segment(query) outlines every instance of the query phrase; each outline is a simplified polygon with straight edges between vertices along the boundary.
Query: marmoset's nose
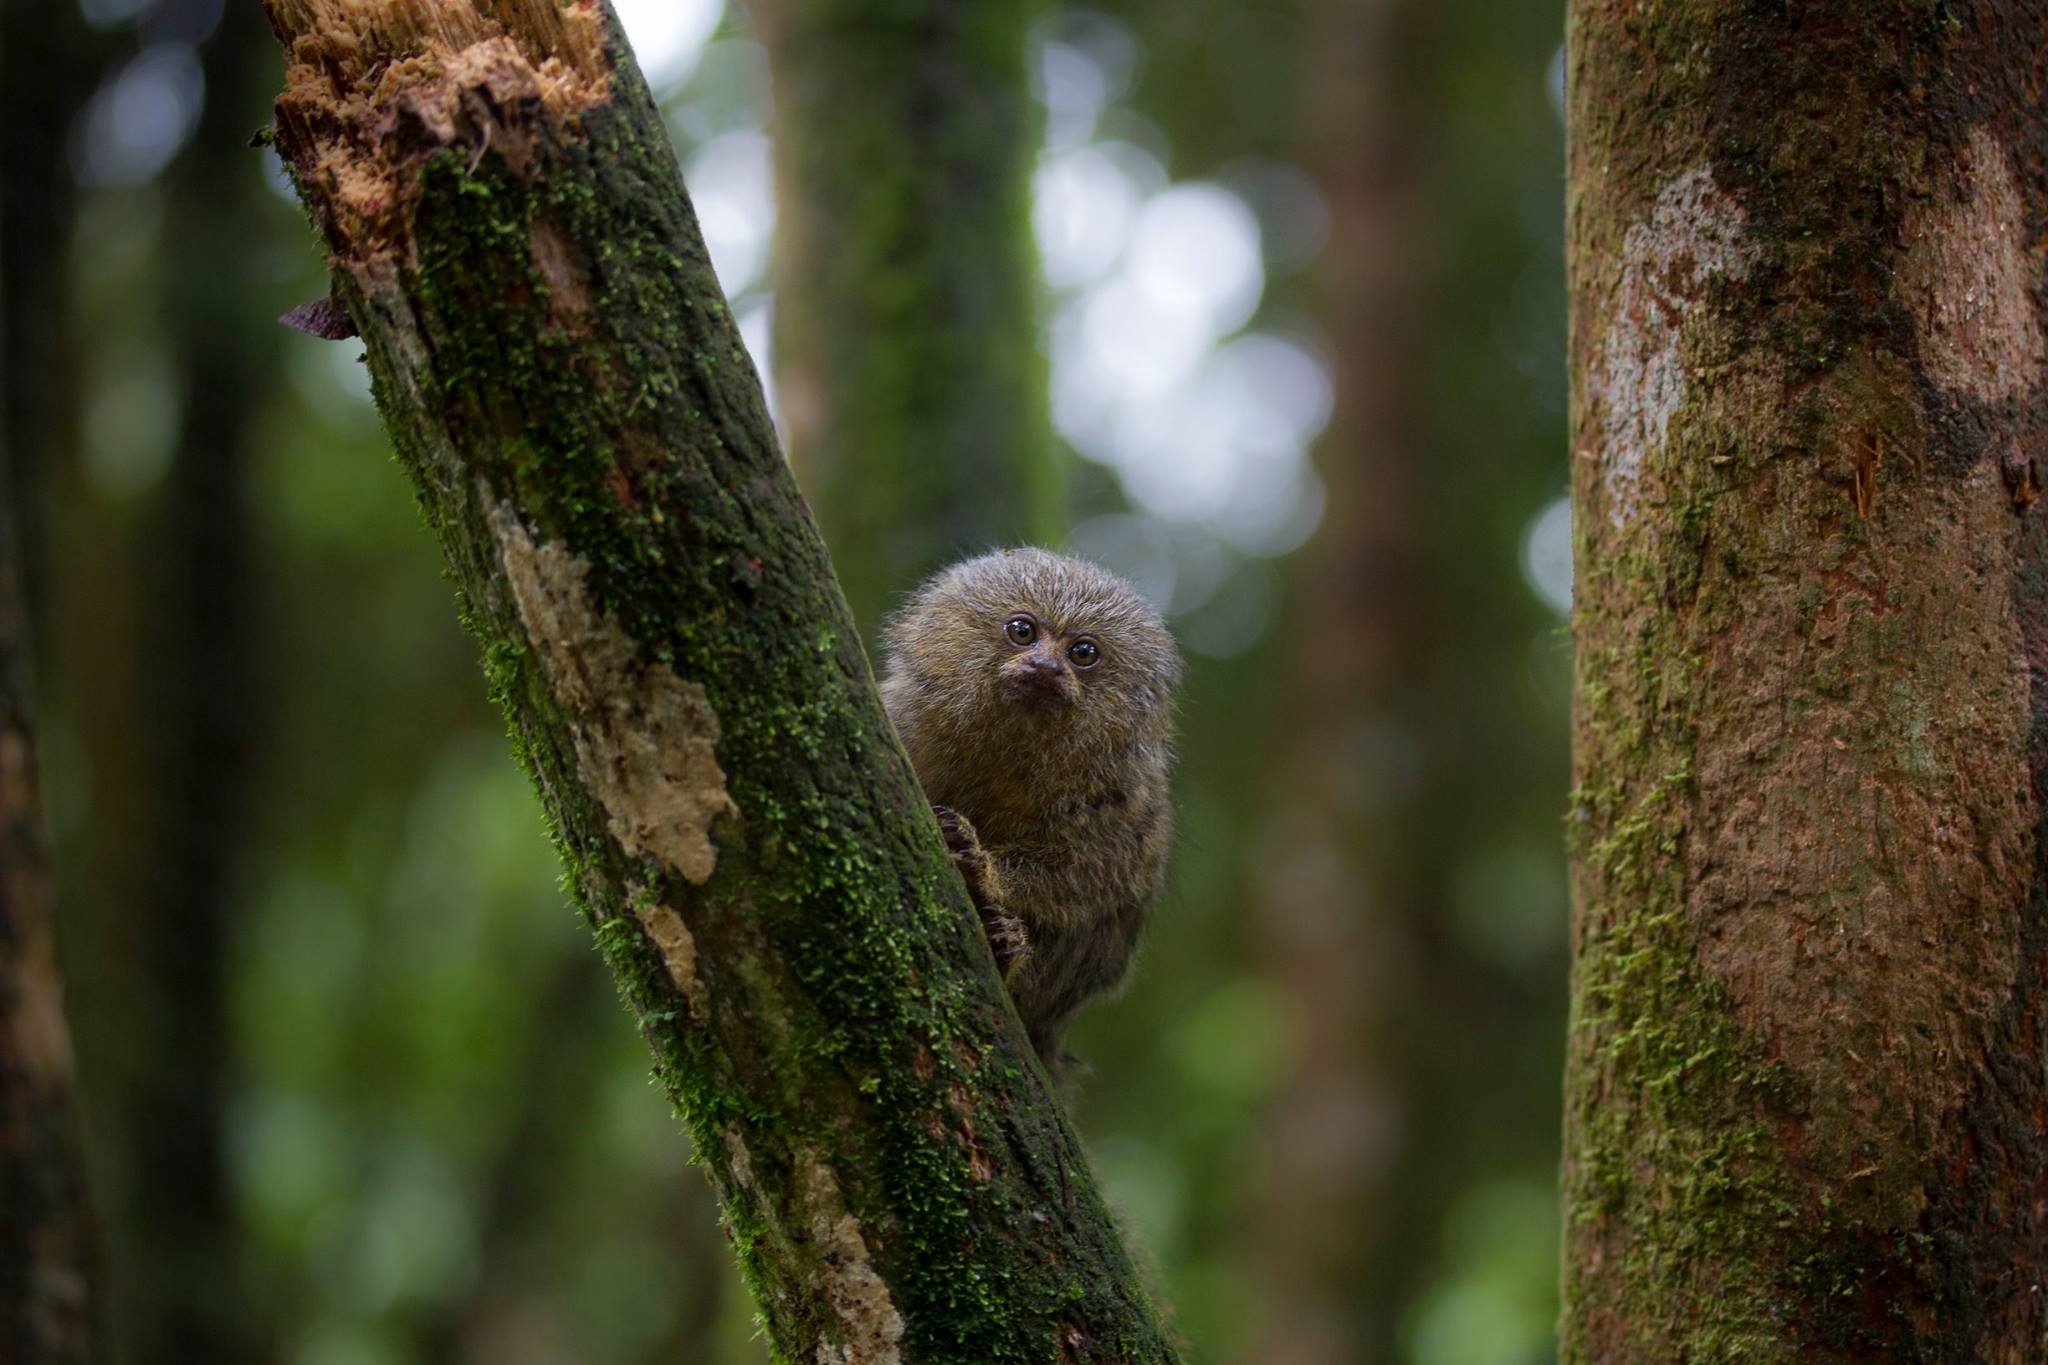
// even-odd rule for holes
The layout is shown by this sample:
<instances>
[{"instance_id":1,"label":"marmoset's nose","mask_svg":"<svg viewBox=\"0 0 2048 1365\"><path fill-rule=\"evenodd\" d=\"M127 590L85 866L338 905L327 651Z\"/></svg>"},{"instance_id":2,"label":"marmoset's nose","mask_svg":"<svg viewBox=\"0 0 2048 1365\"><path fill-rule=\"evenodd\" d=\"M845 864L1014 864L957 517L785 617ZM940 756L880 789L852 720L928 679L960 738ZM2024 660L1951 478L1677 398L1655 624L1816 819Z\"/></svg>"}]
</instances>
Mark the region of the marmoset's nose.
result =
<instances>
[{"instance_id":1,"label":"marmoset's nose","mask_svg":"<svg viewBox=\"0 0 2048 1365\"><path fill-rule=\"evenodd\" d=\"M1046 676L1059 674L1061 667L1060 662L1046 651L1033 651L1025 656L1018 665L1020 671L1032 676Z\"/></svg>"}]
</instances>

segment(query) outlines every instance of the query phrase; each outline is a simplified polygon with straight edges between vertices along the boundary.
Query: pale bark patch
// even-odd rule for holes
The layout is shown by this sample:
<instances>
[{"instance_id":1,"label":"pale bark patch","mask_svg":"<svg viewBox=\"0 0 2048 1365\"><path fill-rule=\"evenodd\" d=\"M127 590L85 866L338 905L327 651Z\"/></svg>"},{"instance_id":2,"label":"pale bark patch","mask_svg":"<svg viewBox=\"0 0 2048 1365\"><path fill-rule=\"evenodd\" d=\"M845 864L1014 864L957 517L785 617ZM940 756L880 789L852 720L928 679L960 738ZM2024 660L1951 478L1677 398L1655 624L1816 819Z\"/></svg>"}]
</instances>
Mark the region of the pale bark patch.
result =
<instances>
[{"instance_id":1,"label":"pale bark patch","mask_svg":"<svg viewBox=\"0 0 2048 1365\"><path fill-rule=\"evenodd\" d=\"M818 1256L817 1290L843 1325L842 1341L818 1343L815 1358L817 1365L900 1365L900 1344L905 1324L893 1301L887 1283L873 1267L858 1220L846 1210L835 1174L815 1157L805 1157L801 1174L810 1235Z\"/></svg>"},{"instance_id":2,"label":"pale bark patch","mask_svg":"<svg viewBox=\"0 0 2048 1365\"><path fill-rule=\"evenodd\" d=\"M18 961L0 965L0 999L11 1006L0 1019L7 1036L0 1043L0 1055L20 1067L28 1081L37 1086L50 1087L67 1083L72 1073L73 1058L52 945L44 933L34 931Z\"/></svg>"},{"instance_id":3,"label":"pale bark patch","mask_svg":"<svg viewBox=\"0 0 2048 1365\"><path fill-rule=\"evenodd\" d=\"M730 1176L737 1186L750 1192L753 1188L753 1175L750 1151L736 1129L726 1128L720 1132L727 1151Z\"/></svg>"},{"instance_id":4,"label":"pale bark patch","mask_svg":"<svg viewBox=\"0 0 2048 1365\"><path fill-rule=\"evenodd\" d=\"M1991 131L1975 128L1957 159L1957 194L1915 207L1905 226L1906 255L1900 270L1901 290L1914 315L1922 365L1940 386L1985 401L1998 401L2029 391L2040 381L2044 363L2044 339L2031 294L2036 267L2025 241L2025 208L2007 157Z\"/></svg>"},{"instance_id":5,"label":"pale bark patch","mask_svg":"<svg viewBox=\"0 0 2048 1365\"><path fill-rule=\"evenodd\" d=\"M0 1041L0 1058L22 1068L34 1088L53 1088L67 1084L73 1067L71 1044L62 1006L60 979L48 914L49 904L45 867L32 855L0 868L0 903L11 915L0 915L0 927L11 917L16 936L11 953L0 954L0 1024L9 1035ZM13 820L31 819L40 806L34 754L26 731L0 726L0 813Z\"/></svg>"},{"instance_id":6,"label":"pale bark patch","mask_svg":"<svg viewBox=\"0 0 2048 1365\"><path fill-rule=\"evenodd\" d=\"M549 220L540 218L535 221L532 235L531 256L535 270L548 289L549 321L565 328L582 328L592 310L589 277L578 248Z\"/></svg>"},{"instance_id":7,"label":"pale bark patch","mask_svg":"<svg viewBox=\"0 0 2048 1365\"><path fill-rule=\"evenodd\" d=\"M636 919L661 957L672 982L685 997L695 1018L701 1021L709 1016L705 989L695 973L696 953L693 936L677 910L652 898L649 888L629 885L628 892Z\"/></svg>"},{"instance_id":8,"label":"pale bark patch","mask_svg":"<svg viewBox=\"0 0 2048 1365\"><path fill-rule=\"evenodd\" d=\"M1664 447L1673 416L1686 400L1687 384L1682 348L1686 315L1716 274L1737 279L1746 274L1757 252L1746 236L1746 214L1738 203L1714 184L1710 169L1702 165L1674 179L1659 193L1648 219L1631 226L1625 235L1607 329L1587 380L1587 395L1601 415L1597 423L1602 443L1599 466L1609 519L1620 529L1641 506L1644 466Z\"/></svg>"},{"instance_id":9,"label":"pale bark patch","mask_svg":"<svg viewBox=\"0 0 2048 1365\"><path fill-rule=\"evenodd\" d=\"M573 713L572 731L582 782L607 812L610 833L630 857L653 855L692 884L708 880L717 862L709 826L719 817L737 813L716 755L718 721L702 685L679 678L667 663L644 663L634 642L590 600L585 584L589 564L556 544L536 545L515 513L502 504L492 506L490 518L521 619L542 660L555 693Z\"/></svg>"}]
</instances>

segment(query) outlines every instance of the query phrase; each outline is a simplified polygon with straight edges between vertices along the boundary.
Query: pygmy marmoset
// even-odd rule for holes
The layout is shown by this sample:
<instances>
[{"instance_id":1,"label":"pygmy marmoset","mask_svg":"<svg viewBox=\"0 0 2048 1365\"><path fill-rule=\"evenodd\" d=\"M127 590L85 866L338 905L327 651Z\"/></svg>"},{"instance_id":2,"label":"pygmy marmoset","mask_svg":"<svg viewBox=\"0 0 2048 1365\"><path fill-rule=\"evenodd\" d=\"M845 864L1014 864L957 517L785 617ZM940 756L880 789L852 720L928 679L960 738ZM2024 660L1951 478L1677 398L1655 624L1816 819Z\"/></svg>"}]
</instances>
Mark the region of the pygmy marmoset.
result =
<instances>
[{"instance_id":1,"label":"pygmy marmoset","mask_svg":"<svg viewBox=\"0 0 2048 1365\"><path fill-rule=\"evenodd\" d=\"M1063 1032L1081 1004L1122 981L1161 881L1170 837L1171 710L1182 661L1159 615L1127 582L1091 563L1037 549L994 552L953 565L926 582L888 622L882 695L977 907L1030 1040L1050 1070L1063 1068Z\"/></svg>"}]
</instances>

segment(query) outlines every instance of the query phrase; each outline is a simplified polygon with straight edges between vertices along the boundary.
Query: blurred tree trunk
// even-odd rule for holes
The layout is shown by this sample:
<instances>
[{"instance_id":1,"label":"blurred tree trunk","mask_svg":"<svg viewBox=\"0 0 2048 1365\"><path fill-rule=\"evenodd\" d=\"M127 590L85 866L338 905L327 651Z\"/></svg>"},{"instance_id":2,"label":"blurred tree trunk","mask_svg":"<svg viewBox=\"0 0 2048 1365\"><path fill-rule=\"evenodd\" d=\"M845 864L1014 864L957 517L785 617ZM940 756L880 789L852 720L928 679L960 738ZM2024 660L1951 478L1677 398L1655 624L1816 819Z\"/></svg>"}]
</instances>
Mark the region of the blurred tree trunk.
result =
<instances>
[{"instance_id":1,"label":"blurred tree trunk","mask_svg":"<svg viewBox=\"0 0 2048 1365\"><path fill-rule=\"evenodd\" d=\"M76 195L68 160L73 118L91 92L104 45L93 41L73 6L50 7L37 0L0 0L0 338L4 338L4 406L0 406L0 442L5 446L7 481L0 492L14 504L19 553L20 593L29 621L40 621L44 559L39 504L52 433L71 386L63 365L70 236Z\"/></svg>"},{"instance_id":2,"label":"blurred tree trunk","mask_svg":"<svg viewBox=\"0 0 2048 1365\"><path fill-rule=\"evenodd\" d=\"M2048 222L2040 3L1753 7L1576 0L1570 10L1570 269L1577 550L1574 1010L1567 1083L1565 1359L1573 1361L2040 1360L2048 1349L2048 1072L2048 841L2048 559L2037 461L2048 427L2040 252Z\"/></svg>"},{"instance_id":3,"label":"blurred tree trunk","mask_svg":"<svg viewBox=\"0 0 2048 1365\"><path fill-rule=\"evenodd\" d=\"M613 1074L608 1066L592 1064L595 1041L617 1026L616 993L600 965L582 951L554 962L535 990L522 1044L522 1087L515 1103L506 1106L498 1154L483 1170L473 1210L478 1256L471 1288L460 1298L425 1304L409 1333L418 1360L496 1362L532 1349L535 1301L569 1280L571 1249L560 1236L563 1209L577 1207L558 1176L568 1162L588 1161L590 1115L601 1111ZM663 1304L671 1326L630 1358L651 1363L718 1359L714 1333L735 1279L710 1190L693 1178L648 1199L659 1211L649 1219L689 1272ZM574 1357L576 1343L568 1341L559 1352ZM758 1343L749 1358L766 1359ZM581 1212L569 1222L591 1220Z\"/></svg>"},{"instance_id":4,"label":"blurred tree trunk","mask_svg":"<svg viewBox=\"0 0 2048 1365\"><path fill-rule=\"evenodd\" d=\"M973 5L927 0L881 9L844 0L756 0L751 9L769 49L774 88L777 177L776 389L792 457L823 530L856 620L866 632L906 589L948 560L1000 544L1057 542L1063 530L1062 484L1047 417L1047 369L1035 304L1040 290L1031 223L1031 175L1037 152L1037 116L1027 77L1028 31L1039 0L991 0Z\"/></svg>"},{"instance_id":5,"label":"blurred tree trunk","mask_svg":"<svg viewBox=\"0 0 2048 1365\"><path fill-rule=\"evenodd\" d=\"M0 504L0 1358L18 1365L52 1365L96 1359L94 1319L98 1296L98 1249L88 1204L73 1098L73 1064L55 950L51 878L40 804L40 784L29 702L26 622L19 591L18 552L11 509Z\"/></svg>"},{"instance_id":6,"label":"blurred tree trunk","mask_svg":"<svg viewBox=\"0 0 2048 1365\"><path fill-rule=\"evenodd\" d=\"M39 772L30 711L27 626L20 581L21 546L14 530L16 509L0 499L0 1359L27 1365L88 1361L96 1357L94 1318L98 1296L98 1249L88 1203L73 1100L73 1062L55 948L52 883L41 809ZM20 371L10 364L6 394L10 435L34 429L17 410L40 399L16 385ZM6 474L13 479L15 445L4 450Z\"/></svg>"},{"instance_id":7,"label":"blurred tree trunk","mask_svg":"<svg viewBox=\"0 0 2048 1365\"><path fill-rule=\"evenodd\" d=\"M1332 219L1318 280L1331 346L1336 407L1319 449L1329 498L1325 518L1299 572L1293 704L1272 814L1274 860L1260 871L1262 956L1298 1008L1305 1032L1298 1067L1271 1112L1258 1252L1267 1332L1254 1356L1263 1365L1319 1365L1392 1359L1401 1292L1434 1233L1433 1209L1417 1186L1420 1071L1429 1066L1429 932L1448 836L1427 826L1420 783L1434 745L1425 698L1433 622L1424 538L1433 522L1418 476L1423 308L1429 264L1416 164L1422 99L1415 76L1419 8L1407 0L1312 0L1304 6L1303 95L1304 156L1326 197Z\"/></svg>"},{"instance_id":8,"label":"blurred tree trunk","mask_svg":"<svg viewBox=\"0 0 2048 1365\"><path fill-rule=\"evenodd\" d=\"M379 401L453 571L463 609L555 831L571 889L621 983L724 1206L736 1249L775 1348L792 1361L1166 1361L1175 1358L1021 1031L901 748L893 740L824 550L775 443L756 380L707 260L657 112L604 8L529 0L482 19L468 2L271 0L268 13L291 54L276 136L330 250L336 288L364 334Z\"/></svg>"},{"instance_id":9,"label":"blurred tree trunk","mask_svg":"<svg viewBox=\"0 0 2048 1365\"><path fill-rule=\"evenodd\" d=\"M141 643L150 665L139 679L149 775L148 873L137 885L126 932L146 976L136 1015L141 1055L127 1072L126 1124L132 1188L115 1244L123 1336L136 1362L178 1365L199 1359L224 1365L260 1358L263 1315L241 1278L242 1240L227 1164L225 1129L234 1068L227 966L251 755L264 723L263 692L252 680L255 570L245 477L254 413L273 385L279 338L251 328L247 300L261 289L259 258L235 226L250 221L251 194L263 194L259 161L246 145L262 108L250 106L270 50L260 17L231 7L201 51L206 100L191 142L167 173L166 254L176 266L164 276L163 320L178 379L181 428L151 530Z\"/></svg>"},{"instance_id":10,"label":"blurred tree trunk","mask_svg":"<svg viewBox=\"0 0 2048 1365\"><path fill-rule=\"evenodd\" d=\"M66 154L71 121L90 87L95 55L74 13L51 14L24 0L9 0L0 11L0 1358L23 1365L65 1365L99 1358L100 1248L90 1209L74 1097L74 1067L55 944L54 894L31 709L30 605L41 566L39 520L41 476L69 388L60 371L72 200Z\"/></svg>"}]
</instances>

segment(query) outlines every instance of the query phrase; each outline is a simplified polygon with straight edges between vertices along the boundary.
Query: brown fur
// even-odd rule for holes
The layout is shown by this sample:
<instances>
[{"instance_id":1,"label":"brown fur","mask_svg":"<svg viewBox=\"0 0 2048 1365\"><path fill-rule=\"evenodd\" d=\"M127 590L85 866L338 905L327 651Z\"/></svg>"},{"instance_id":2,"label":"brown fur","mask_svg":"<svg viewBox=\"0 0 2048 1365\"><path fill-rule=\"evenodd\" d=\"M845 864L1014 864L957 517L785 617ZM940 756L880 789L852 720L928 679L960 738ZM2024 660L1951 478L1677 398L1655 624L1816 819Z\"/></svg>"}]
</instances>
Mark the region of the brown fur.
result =
<instances>
[{"instance_id":1,"label":"brown fur","mask_svg":"<svg viewBox=\"0 0 2048 1365\"><path fill-rule=\"evenodd\" d=\"M1178 651L1157 613L1123 580L1091 563L1037 549L1018 549L962 561L930 579L888 623L882 695L975 898L1032 1042L1050 1069L1060 1069L1065 1028L1082 1003L1122 982L1162 879L1171 830L1172 700L1182 670ZM1101 649L1094 667L1079 668L1067 653L1083 635ZM1020 646L1005 630L1022 614L1036 623L1032 643Z\"/></svg>"}]
</instances>

